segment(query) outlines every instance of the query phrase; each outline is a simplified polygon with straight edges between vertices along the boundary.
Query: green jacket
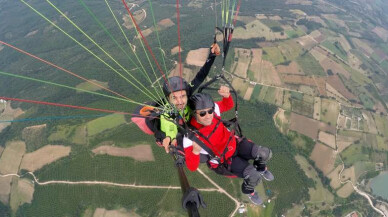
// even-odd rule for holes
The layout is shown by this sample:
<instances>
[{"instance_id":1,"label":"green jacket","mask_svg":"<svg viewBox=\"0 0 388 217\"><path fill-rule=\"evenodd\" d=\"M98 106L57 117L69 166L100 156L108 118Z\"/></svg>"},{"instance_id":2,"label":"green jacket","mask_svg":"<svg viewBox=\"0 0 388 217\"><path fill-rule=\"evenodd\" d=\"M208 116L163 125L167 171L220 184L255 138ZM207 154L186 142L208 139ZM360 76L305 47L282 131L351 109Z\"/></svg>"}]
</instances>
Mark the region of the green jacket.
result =
<instances>
[{"instance_id":1,"label":"green jacket","mask_svg":"<svg viewBox=\"0 0 388 217\"><path fill-rule=\"evenodd\" d=\"M171 139L172 140L176 138L178 132L178 128L174 122L174 121L168 114L164 114L160 116L160 129L163 133L164 132L166 137L170 137ZM181 118L182 116L185 120L185 122L188 122L190 118L191 110L187 105L182 113L182 111L180 111ZM182 120L178 121L177 121L180 125L184 125L183 124Z\"/></svg>"}]
</instances>

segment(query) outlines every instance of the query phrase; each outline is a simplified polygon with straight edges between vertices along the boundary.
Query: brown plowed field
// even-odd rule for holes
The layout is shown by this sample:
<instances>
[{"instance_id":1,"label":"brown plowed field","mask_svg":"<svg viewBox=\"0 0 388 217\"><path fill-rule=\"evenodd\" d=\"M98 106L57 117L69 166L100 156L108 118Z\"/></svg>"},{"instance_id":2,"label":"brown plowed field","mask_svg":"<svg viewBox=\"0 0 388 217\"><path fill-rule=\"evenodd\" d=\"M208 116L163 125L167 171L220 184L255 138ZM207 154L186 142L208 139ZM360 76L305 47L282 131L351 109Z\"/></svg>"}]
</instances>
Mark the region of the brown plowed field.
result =
<instances>
[{"instance_id":1,"label":"brown plowed field","mask_svg":"<svg viewBox=\"0 0 388 217\"><path fill-rule=\"evenodd\" d=\"M388 38L388 31L385 29L381 27L375 27L373 30L374 34L375 33L382 39L386 42Z\"/></svg>"},{"instance_id":2,"label":"brown plowed field","mask_svg":"<svg viewBox=\"0 0 388 217\"><path fill-rule=\"evenodd\" d=\"M347 78L348 80L350 77L350 73L343 68L340 64L334 61L329 58L327 58L319 63L321 64L321 65L324 69L326 71L330 69L334 74L341 74Z\"/></svg>"},{"instance_id":3,"label":"brown plowed field","mask_svg":"<svg viewBox=\"0 0 388 217\"><path fill-rule=\"evenodd\" d=\"M319 140L320 141L329 146L333 149L336 149L336 140L334 135L332 134L327 133L323 131L320 131L319 134L318 138Z\"/></svg>"},{"instance_id":4,"label":"brown plowed field","mask_svg":"<svg viewBox=\"0 0 388 217\"><path fill-rule=\"evenodd\" d=\"M152 150L150 145L138 145L133 147L127 148L116 147L110 146L101 146L92 150L92 152L98 155L103 154L112 155L110 156L126 157L130 157L138 161L144 162L147 161L154 161L155 159L153 155Z\"/></svg>"},{"instance_id":5,"label":"brown plowed field","mask_svg":"<svg viewBox=\"0 0 388 217\"><path fill-rule=\"evenodd\" d=\"M38 170L44 166L69 155L71 150L71 147L58 145L47 145L33 152L25 154L23 157L20 168L23 169L33 172L37 170Z\"/></svg>"},{"instance_id":6,"label":"brown plowed field","mask_svg":"<svg viewBox=\"0 0 388 217\"><path fill-rule=\"evenodd\" d=\"M314 148L312 153L310 157L315 163L316 167L320 169L324 174L325 175L329 173L333 170L336 156L335 152L333 149L319 143L317 143Z\"/></svg>"},{"instance_id":7,"label":"brown plowed field","mask_svg":"<svg viewBox=\"0 0 388 217\"><path fill-rule=\"evenodd\" d=\"M291 114L290 123L290 129L307 136L315 140L316 139L317 139L319 127L319 121L314 120L298 114L292 112Z\"/></svg>"},{"instance_id":8,"label":"brown plowed field","mask_svg":"<svg viewBox=\"0 0 388 217\"><path fill-rule=\"evenodd\" d=\"M279 86L283 85L282 84L281 80L277 71L271 62L264 60L262 60L262 50L260 49L251 49L252 55L252 59L249 68L250 71L254 73L254 77L256 81L262 83L270 85Z\"/></svg>"},{"instance_id":9,"label":"brown plowed field","mask_svg":"<svg viewBox=\"0 0 388 217\"><path fill-rule=\"evenodd\" d=\"M337 135L336 142L336 143L338 147L338 152L340 153L356 141L360 139L355 137L350 137L339 135Z\"/></svg>"},{"instance_id":10,"label":"brown plowed field","mask_svg":"<svg viewBox=\"0 0 388 217\"><path fill-rule=\"evenodd\" d=\"M348 90L342 82L338 75L331 75L333 76L328 76L327 81L330 85L336 89L339 93L345 97L350 100L353 99L353 100L357 100L357 98L354 94L349 91Z\"/></svg>"},{"instance_id":11,"label":"brown plowed field","mask_svg":"<svg viewBox=\"0 0 388 217\"><path fill-rule=\"evenodd\" d=\"M188 56L187 54L186 62L188 65L203 66L206 60L209 50L208 48L202 48L198 49L189 51Z\"/></svg>"}]
</instances>

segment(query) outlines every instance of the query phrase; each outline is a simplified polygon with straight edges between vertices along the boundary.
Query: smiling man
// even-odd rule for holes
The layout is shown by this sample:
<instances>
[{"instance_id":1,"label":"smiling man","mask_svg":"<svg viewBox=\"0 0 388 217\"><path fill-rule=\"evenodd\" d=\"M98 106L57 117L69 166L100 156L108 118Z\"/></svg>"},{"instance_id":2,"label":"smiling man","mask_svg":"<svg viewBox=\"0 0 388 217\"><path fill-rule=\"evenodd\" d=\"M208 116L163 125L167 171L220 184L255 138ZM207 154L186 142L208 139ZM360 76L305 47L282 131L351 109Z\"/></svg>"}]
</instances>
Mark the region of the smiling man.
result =
<instances>
[{"instance_id":1,"label":"smiling man","mask_svg":"<svg viewBox=\"0 0 388 217\"><path fill-rule=\"evenodd\" d=\"M198 140L193 141L187 137L183 137L183 144L187 168L192 171L196 171L200 163L205 158L209 167L217 173L224 175L233 175L244 179L242 186L242 192L247 195L254 204L259 205L263 202L255 190L255 188L259 183L262 177L268 181L272 181L275 177L267 170L266 163L272 156L272 152L269 148L257 145L245 138L236 137L233 132L226 127L220 117L221 113L228 111L233 107L234 103L228 87L222 86L218 92L224 98L220 101L214 103L211 96L205 93L198 93L193 95L189 101L189 105L193 112L193 116L189 122L195 132L195 136ZM253 165L248 162L253 159ZM221 168L227 168L222 171Z\"/></svg>"}]
</instances>

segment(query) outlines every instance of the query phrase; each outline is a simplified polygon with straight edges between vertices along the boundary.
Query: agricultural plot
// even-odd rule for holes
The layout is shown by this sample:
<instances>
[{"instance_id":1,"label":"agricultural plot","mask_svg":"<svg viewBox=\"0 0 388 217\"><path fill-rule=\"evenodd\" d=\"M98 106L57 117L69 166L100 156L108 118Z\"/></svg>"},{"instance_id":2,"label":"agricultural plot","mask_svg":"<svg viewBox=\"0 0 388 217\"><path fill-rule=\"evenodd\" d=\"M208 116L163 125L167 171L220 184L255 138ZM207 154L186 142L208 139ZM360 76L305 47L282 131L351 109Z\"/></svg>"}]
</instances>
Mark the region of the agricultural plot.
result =
<instances>
[{"instance_id":1,"label":"agricultural plot","mask_svg":"<svg viewBox=\"0 0 388 217\"><path fill-rule=\"evenodd\" d=\"M336 159L336 155L335 150L319 143L317 143L314 148L312 153L311 154L310 159L312 159L315 163L316 167L322 171L324 175L326 175L330 173L334 168L335 161Z\"/></svg>"},{"instance_id":2,"label":"agricultural plot","mask_svg":"<svg viewBox=\"0 0 388 217\"><path fill-rule=\"evenodd\" d=\"M360 138L347 136L339 135L337 135L336 139L336 143L338 148L338 152L340 153L348 147L358 140L360 140Z\"/></svg>"},{"instance_id":3,"label":"agricultural plot","mask_svg":"<svg viewBox=\"0 0 388 217\"><path fill-rule=\"evenodd\" d=\"M4 121L7 120L13 120L17 118L19 116L23 114L24 114L24 112L23 110L19 108L13 109L10 102L8 102L5 107L5 108L1 114L0 112L0 120ZM12 124L9 122L3 122L5 123L0 123L0 132L8 126Z\"/></svg>"},{"instance_id":4,"label":"agricultural plot","mask_svg":"<svg viewBox=\"0 0 388 217\"><path fill-rule=\"evenodd\" d=\"M327 81L327 83L331 85L331 86L343 96L347 99L350 100L357 100L357 97L346 88L342 81L338 76L339 75L331 75L333 76L328 76Z\"/></svg>"},{"instance_id":5,"label":"agricultural plot","mask_svg":"<svg viewBox=\"0 0 388 217\"><path fill-rule=\"evenodd\" d=\"M14 178L12 182L12 188L10 198L10 206L13 212L16 213L17 209L22 205L26 203L31 203L33 198L34 190L34 185L31 181L30 179L24 179L26 178L20 179Z\"/></svg>"},{"instance_id":6,"label":"agricultural plot","mask_svg":"<svg viewBox=\"0 0 388 217\"><path fill-rule=\"evenodd\" d=\"M92 150L92 152L98 155L102 155L106 154L111 156L124 157L128 157L132 158L137 161L143 162L150 161L154 161L155 159L151 149L150 145L137 145L137 146L126 148L117 147L111 146L101 146L96 148Z\"/></svg>"},{"instance_id":7,"label":"agricultural plot","mask_svg":"<svg viewBox=\"0 0 388 217\"><path fill-rule=\"evenodd\" d=\"M323 143L334 149L336 149L336 139L334 135L332 134L327 133L323 131L320 131L318 136L318 140Z\"/></svg>"},{"instance_id":8,"label":"agricultural plot","mask_svg":"<svg viewBox=\"0 0 388 217\"><path fill-rule=\"evenodd\" d=\"M106 130L114 128L122 124L125 124L126 122L124 115L114 114L112 115L110 115L93 120L87 123L87 128L88 136L94 136Z\"/></svg>"},{"instance_id":9,"label":"agricultural plot","mask_svg":"<svg viewBox=\"0 0 388 217\"><path fill-rule=\"evenodd\" d=\"M326 92L328 97L332 97L333 98L338 102L344 105L349 105L350 103L346 98L333 87L330 84L326 83Z\"/></svg>"},{"instance_id":10,"label":"agricultural plot","mask_svg":"<svg viewBox=\"0 0 388 217\"><path fill-rule=\"evenodd\" d=\"M310 36L312 35L306 35L301 37L300 37L296 39L295 39L304 49L309 50L318 44L316 40L312 37Z\"/></svg>"},{"instance_id":11,"label":"agricultural plot","mask_svg":"<svg viewBox=\"0 0 388 217\"><path fill-rule=\"evenodd\" d=\"M383 136L378 135L376 136L377 142L378 150L383 150L388 151L388 139L387 137L383 137Z\"/></svg>"},{"instance_id":12,"label":"agricultural plot","mask_svg":"<svg viewBox=\"0 0 388 217\"><path fill-rule=\"evenodd\" d=\"M26 145L24 142L20 141L14 141L12 142L8 142L5 149L2 154L0 160L0 173L3 174L9 174L13 173L14 174L18 172L19 166L23 156L26 150Z\"/></svg>"},{"instance_id":13,"label":"agricultural plot","mask_svg":"<svg viewBox=\"0 0 388 217\"><path fill-rule=\"evenodd\" d=\"M376 125L378 132L384 137L388 138L388 120L386 116L382 116L377 114L373 114L373 115Z\"/></svg>"},{"instance_id":14,"label":"agricultural plot","mask_svg":"<svg viewBox=\"0 0 388 217\"><path fill-rule=\"evenodd\" d=\"M24 142L20 141L12 141L14 142L10 142L6 143L6 147L1 156L0 161L0 174L17 174L19 169L19 167L22 157L26 150L26 146ZM9 195L11 192L11 187L12 177L0 177L0 201L5 204L9 204Z\"/></svg>"},{"instance_id":15,"label":"agricultural plot","mask_svg":"<svg viewBox=\"0 0 388 217\"><path fill-rule=\"evenodd\" d=\"M289 41L279 43L278 47L281 52L283 56L286 61L290 61L294 60L302 53L302 49L298 43L296 41L292 40L287 40Z\"/></svg>"},{"instance_id":16,"label":"agricultural plot","mask_svg":"<svg viewBox=\"0 0 388 217\"><path fill-rule=\"evenodd\" d=\"M261 91L261 90L263 86L259 85L255 85L253 91L251 98L252 103L253 102L258 101L260 101L259 98Z\"/></svg>"},{"instance_id":17,"label":"agricultural plot","mask_svg":"<svg viewBox=\"0 0 388 217\"><path fill-rule=\"evenodd\" d=\"M92 82L84 82L77 85L76 88L79 89L90 91L94 91L93 92L100 90L104 88L109 88L108 83L109 82L105 82L94 80L89 80ZM81 93L84 91L77 90L77 93Z\"/></svg>"},{"instance_id":18,"label":"agricultural plot","mask_svg":"<svg viewBox=\"0 0 388 217\"><path fill-rule=\"evenodd\" d=\"M259 38L263 37L268 41L270 41L278 39L287 39L287 35L283 33L279 32L274 32L268 27L259 20L255 20L245 25L245 27L239 27L235 28L233 36L233 38L238 39L244 39Z\"/></svg>"},{"instance_id":19,"label":"agricultural plot","mask_svg":"<svg viewBox=\"0 0 388 217\"><path fill-rule=\"evenodd\" d=\"M206 60L209 50L208 48L200 48L198 49L189 51L186 58L186 62L188 65L192 65L200 67L203 66Z\"/></svg>"},{"instance_id":20,"label":"agricultural plot","mask_svg":"<svg viewBox=\"0 0 388 217\"><path fill-rule=\"evenodd\" d=\"M124 208L116 209L112 210L108 210L104 208L98 208L94 210L94 213L90 213L90 216L97 217L128 217L126 216L135 217L139 217L141 216L134 211L128 211ZM87 217L88 216L86 212L86 210L83 216Z\"/></svg>"},{"instance_id":21,"label":"agricultural plot","mask_svg":"<svg viewBox=\"0 0 388 217\"><path fill-rule=\"evenodd\" d=\"M293 28L285 30L284 32L287 34L288 38L298 38L305 35L305 32L299 27L295 28L297 29L291 29Z\"/></svg>"},{"instance_id":22,"label":"agricultural plot","mask_svg":"<svg viewBox=\"0 0 388 217\"><path fill-rule=\"evenodd\" d=\"M282 84L279 76L276 69L274 67L272 63L268 61L262 59L262 49L251 49L252 55L252 60L249 66L249 72L254 76L250 76L254 78L253 80L257 81L257 82L266 84L270 85L279 86Z\"/></svg>"},{"instance_id":23,"label":"agricultural plot","mask_svg":"<svg viewBox=\"0 0 388 217\"><path fill-rule=\"evenodd\" d=\"M277 72L281 74L291 74L300 75L304 75L303 71L301 69L298 64L294 61L292 61L287 65L278 65L275 67Z\"/></svg>"},{"instance_id":24,"label":"agricultural plot","mask_svg":"<svg viewBox=\"0 0 388 217\"><path fill-rule=\"evenodd\" d=\"M251 98L253 93L254 87L255 86L251 87L253 86L249 86L243 98L245 100L249 101Z\"/></svg>"},{"instance_id":25,"label":"agricultural plot","mask_svg":"<svg viewBox=\"0 0 388 217\"><path fill-rule=\"evenodd\" d=\"M343 167L342 165L338 165L334 170L330 172L327 176L331 181L330 182L330 186L334 189L339 189L337 188L341 187L341 183L339 179L339 174Z\"/></svg>"},{"instance_id":26,"label":"agricultural plot","mask_svg":"<svg viewBox=\"0 0 388 217\"><path fill-rule=\"evenodd\" d=\"M357 38L353 38L351 39L354 45L369 57L371 56L374 51L373 48L371 48L369 44L368 43L368 42L361 40Z\"/></svg>"},{"instance_id":27,"label":"agricultural plot","mask_svg":"<svg viewBox=\"0 0 388 217\"><path fill-rule=\"evenodd\" d=\"M11 192L11 189L12 177L8 176L10 177L1 177L0 180L0 202L3 204L8 205L9 203L9 196Z\"/></svg>"},{"instance_id":28,"label":"agricultural plot","mask_svg":"<svg viewBox=\"0 0 388 217\"><path fill-rule=\"evenodd\" d=\"M309 86L305 85L299 85L298 89L299 91L304 93L304 94L312 96L319 95L319 94L316 87Z\"/></svg>"},{"instance_id":29,"label":"agricultural plot","mask_svg":"<svg viewBox=\"0 0 388 217\"><path fill-rule=\"evenodd\" d=\"M321 121L322 121L330 125L336 125L338 116L340 111L340 107L338 103L335 101L330 100L326 99L322 99L321 110Z\"/></svg>"},{"instance_id":30,"label":"agricultural plot","mask_svg":"<svg viewBox=\"0 0 388 217\"><path fill-rule=\"evenodd\" d=\"M341 175L341 180L344 181L351 180L354 184L357 180L356 181L355 171L355 167L353 166L350 167L345 169L344 170Z\"/></svg>"},{"instance_id":31,"label":"agricultural plot","mask_svg":"<svg viewBox=\"0 0 388 217\"><path fill-rule=\"evenodd\" d=\"M266 95L264 97L263 101L264 101L271 104L275 104L276 98L277 88L273 87L268 87L267 92L266 90Z\"/></svg>"},{"instance_id":32,"label":"agricultural plot","mask_svg":"<svg viewBox=\"0 0 388 217\"><path fill-rule=\"evenodd\" d=\"M303 54L297 58L296 59L296 60L298 64L303 70L303 72L307 75L313 75L322 76L326 76L326 74L323 69L320 65L318 61L309 53L304 53L306 54Z\"/></svg>"},{"instance_id":33,"label":"agricultural plot","mask_svg":"<svg viewBox=\"0 0 388 217\"><path fill-rule=\"evenodd\" d=\"M286 91L285 89L283 99L283 105L281 107L286 110L290 111L291 109L291 93L290 91Z\"/></svg>"},{"instance_id":34,"label":"agricultural plot","mask_svg":"<svg viewBox=\"0 0 388 217\"><path fill-rule=\"evenodd\" d=\"M353 193L354 189L350 182L347 183L336 192L338 196L342 198L346 198L350 196Z\"/></svg>"},{"instance_id":35,"label":"agricultural plot","mask_svg":"<svg viewBox=\"0 0 388 217\"><path fill-rule=\"evenodd\" d=\"M329 75L334 74L340 74L349 79L351 75L341 64L332 59L328 57L327 58L328 54L327 51L326 51L321 48L315 47L311 52L312 55L319 60L320 65L321 65L325 72L330 72Z\"/></svg>"},{"instance_id":36,"label":"agricultural plot","mask_svg":"<svg viewBox=\"0 0 388 217\"><path fill-rule=\"evenodd\" d=\"M235 68L233 72L238 76L243 78L247 78L247 73L251 60L251 51L247 49L237 48L235 48L235 57L239 58L238 59L237 65Z\"/></svg>"},{"instance_id":37,"label":"agricultural plot","mask_svg":"<svg viewBox=\"0 0 388 217\"><path fill-rule=\"evenodd\" d=\"M294 99L296 98L292 98L290 99L291 103L291 110L296 113L309 117L311 117L313 116L314 108L314 104L313 103L302 100Z\"/></svg>"},{"instance_id":38,"label":"agricultural plot","mask_svg":"<svg viewBox=\"0 0 388 217\"><path fill-rule=\"evenodd\" d=\"M319 97L315 97L314 100L314 106L313 119L320 121L318 120L320 120L321 108L321 98Z\"/></svg>"},{"instance_id":39,"label":"agricultural plot","mask_svg":"<svg viewBox=\"0 0 388 217\"><path fill-rule=\"evenodd\" d=\"M315 140L316 139L317 139L319 127L319 122L301 115L300 115L293 112L291 113L290 124L290 129L307 136Z\"/></svg>"},{"instance_id":40,"label":"agricultural plot","mask_svg":"<svg viewBox=\"0 0 388 217\"><path fill-rule=\"evenodd\" d=\"M362 150L362 144L358 143L355 143L353 144L341 152L340 154L344 162L346 167L350 167L352 165L356 162L363 161L369 161L369 157L368 153L364 153Z\"/></svg>"},{"instance_id":41,"label":"agricultural plot","mask_svg":"<svg viewBox=\"0 0 388 217\"><path fill-rule=\"evenodd\" d=\"M388 38L388 31L385 29L381 27L377 26L372 30L376 35L377 35L383 40L386 42L387 42Z\"/></svg>"},{"instance_id":42,"label":"agricultural plot","mask_svg":"<svg viewBox=\"0 0 388 217\"><path fill-rule=\"evenodd\" d=\"M342 46L338 41L325 40L323 43L321 43L322 46L327 48L329 50L334 54L334 56L340 57L343 60L347 61L347 53Z\"/></svg>"},{"instance_id":43,"label":"agricultural plot","mask_svg":"<svg viewBox=\"0 0 388 217\"><path fill-rule=\"evenodd\" d=\"M363 111L362 114L363 119L364 117L365 123L365 131L373 134L377 134L377 129L376 125L375 120L373 117L372 113L368 111Z\"/></svg>"},{"instance_id":44,"label":"agricultural plot","mask_svg":"<svg viewBox=\"0 0 388 217\"><path fill-rule=\"evenodd\" d=\"M334 197L323 185L320 178L319 178L318 174L315 169L311 166L305 158L300 155L296 155L298 156L295 156L295 159L302 169L308 178L313 179L315 183L316 183L315 188L309 188L309 190L310 198L309 203L314 203L324 201L327 203L332 203L334 199Z\"/></svg>"},{"instance_id":45,"label":"agricultural plot","mask_svg":"<svg viewBox=\"0 0 388 217\"><path fill-rule=\"evenodd\" d=\"M375 163L373 162L357 162L354 164L354 168L356 180L357 180L363 175L367 172L371 172L376 171L375 168Z\"/></svg>"},{"instance_id":46,"label":"agricultural plot","mask_svg":"<svg viewBox=\"0 0 388 217\"><path fill-rule=\"evenodd\" d=\"M71 147L58 145L47 145L33 152L25 154L21 162L20 169L24 169L33 172L40 169L41 168L46 165L54 162L60 159L69 155L71 150Z\"/></svg>"},{"instance_id":47,"label":"agricultural plot","mask_svg":"<svg viewBox=\"0 0 388 217\"><path fill-rule=\"evenodd\" d=\"M281 63L286 61L285 57L282 53L280 49L277 47L264 47L263 50L263 54L262 58L265 60L270 61L273 65L277 65Z\"/></svg>"},{"instance_id":48,"label":"agricultural plot","mask_svg":"<svg viewBox=\"0 0 388 217\"><path fill-rule=\"evenodd\" d=\"M239 95L243 97L245 94L248 88L248 86L249 82L248 84L246 81L236 77L234 77L232 82L232 86L235 88Z\"/></svg>"}]
</instances>

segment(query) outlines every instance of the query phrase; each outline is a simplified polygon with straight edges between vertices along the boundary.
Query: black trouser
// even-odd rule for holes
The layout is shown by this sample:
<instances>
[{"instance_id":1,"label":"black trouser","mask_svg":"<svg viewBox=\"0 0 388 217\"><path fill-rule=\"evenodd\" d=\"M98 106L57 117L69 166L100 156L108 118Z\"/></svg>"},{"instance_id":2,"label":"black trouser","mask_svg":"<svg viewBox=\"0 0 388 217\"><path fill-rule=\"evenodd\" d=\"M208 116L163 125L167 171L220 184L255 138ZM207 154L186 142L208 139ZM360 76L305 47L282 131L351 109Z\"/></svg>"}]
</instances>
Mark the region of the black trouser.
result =
<instances>
[{"instance_id":1,"label":"black trouser","mask_svg":"<svg viewBox=\"0 0 388 217\"><path fill-rule=\"evenodd\" d=\"M261 176L254 166L249 163L249 160L253 160L263 153L267 152L268 148L259 146L250 141L245 138L242 138L241 141L239 140L236 147L237 150L232 158L231 168L231 172L237 176L244 179L242 186L242 192L245 194L253 193L255 188L259 183L261 179Z\"/></svg>"}]
</instances>

